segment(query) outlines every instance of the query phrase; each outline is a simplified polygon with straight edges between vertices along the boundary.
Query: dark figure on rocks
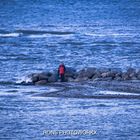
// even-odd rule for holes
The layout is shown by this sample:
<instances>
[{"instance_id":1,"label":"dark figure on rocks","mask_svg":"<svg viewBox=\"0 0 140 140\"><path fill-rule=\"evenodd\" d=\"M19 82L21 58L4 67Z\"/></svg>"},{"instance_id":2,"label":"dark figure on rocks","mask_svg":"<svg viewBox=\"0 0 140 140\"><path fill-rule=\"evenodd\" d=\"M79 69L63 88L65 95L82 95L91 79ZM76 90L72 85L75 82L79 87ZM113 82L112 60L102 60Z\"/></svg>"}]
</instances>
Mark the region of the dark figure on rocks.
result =
<instances>
[{"instance_id":1,"label":"dark figure on rocks","mask_svg":"<svg viewBox=\"0 0 140 140\"><path fill-rule=\"evenodd\" d=\"M62 62L59 66L58 70L58 74L61 80L61 82L64 82L65 80L65 73L66 69L64 64Z\"/></svg>"}]
</instances>

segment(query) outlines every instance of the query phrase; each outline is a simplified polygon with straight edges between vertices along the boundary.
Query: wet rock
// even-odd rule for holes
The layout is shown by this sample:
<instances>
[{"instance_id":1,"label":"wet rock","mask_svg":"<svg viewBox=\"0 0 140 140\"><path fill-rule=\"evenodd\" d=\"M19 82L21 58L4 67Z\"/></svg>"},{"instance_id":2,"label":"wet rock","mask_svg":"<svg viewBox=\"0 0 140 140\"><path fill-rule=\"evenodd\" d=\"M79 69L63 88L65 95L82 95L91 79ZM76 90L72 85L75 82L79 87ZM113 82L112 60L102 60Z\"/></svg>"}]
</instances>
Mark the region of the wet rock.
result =
<instances>
[{"instance_id":1,"label":"wet rock","mask_svg":"<svg viewBox=\"0 0 140 140\"><path fill-rule=\"evenodd\" d=\"M132 72L134 73L130 73L129 76L131 79L135 78L137 76L136 73Z\"/></svg>"},{"instance_id":2,"label":"wet rock","mask_svg":"<svg viewBox=\"0 0 140 140\"><path fill-rule=\"evenodd\" d=\"M135 80L139 79L135 76L131 77L131 80Z\"/></svg>"},{"instance_id":3,"label":"wet rock","mask_svg":"<svg viewBox=\"0 0 140 140\"><path fill-rule=\"evenodd\" d=\"M32 83L35 83L39 81L44 80L48 81L48 78L53 74L49 72L43 72L41 73L36 73L32 74L31 79Z\"/></svg>"},{"instance_id":4,"label":"wet rock","mask_svg":"<svg viewBox=\"0 0 140 140\"><path fill-rule=\"evenodd\" d=\"M139 76L138 74L137 79L140 80L140 75Z\"/></svg>"},{"instance_id":5,"label":"wet rock","mask_svg":"<svg viewBox=\"0 0 140 140\"><path fill-rule=\"evenodd\" d=\"M33 74L29 77L31 77L31 81L34 83L38 81L39 81L39 77L38 74Z\"/></svg>"},{"instance_id":6,"label":"wet rock","mask_svg":"<svg viewBox=\"0 0 140 140\"><path fill-rule=\"evenodd\" d=\"M128 68L127 71L128 76L129 75L133 73L136 73L136 70L132 68Z\"/></svg>"},{"instance_id":7,"label":"wet rock","mask_svg":"<svg viewBox=\"0 0 140 140\"><path fill-rule=\"evenodd\" d=\"M137 75L137 79L140 80L140 70L137 70L136 75Z\"/></svg>"},{"instance_id":8,"label":"wet rock","mask_svg":"<svg viewBox=\"0 0 140 140\"><path fill-rule=\"evenodd\" d=\"M110 71L110 72L103 73L102 72L101 77L106 78L106 77L110 77L114 78L115 77L115 73L114 73Z\"/></svg>"},{"instance_id":9,"label":"wet rock","mask_svg":"<svg viewBox=\"0 0 140 140\"><path fill-rule=\"evenodd\" d=\"M46 80L41 80L37 82L36 81L35 85L45 85L49 82Z\"/></svg>"},{"instance_id":10,"label":"wet rock","mask_svg":"<svg viewBox=\"0 0 140 140\"><path fill-rule=\"evenodd\" d=\"M66 79L68 80L66 81L70 82L74 82L76 80L70 77Z\"/></svg>"},{"instance_id":11,"label":"wet rock","mask_svg":"<svg viewBox=\"0 0 140 140\"><path fill-rule=\"evenodd\" d=\"M135 69L131 68L129 68L126 73L127 73L130 79L132 80L136 80L137 78L137 74Z\"/></svg>"},{"instance_id":12,"label":"wet rock","mask_svg":"<svg viewBox=\"0 0 140 140\"><path fill-rule=\"evenodd\" d=\"M65 77L69 77L76 78L77 74L76 70L70 67L66 67Z\"/></svg>"},{"instance_id":13,"label":"wet rock","mask_svg":"<svg viewBox=\"0 0 140 140\"><path fill-rule=\"evenodd\" d=\"M92 77L92 81L93 80L97 78L101 78L101 73L97 71L96 71L95 75Z\"/></svg>"},{"instance_id":14,"label":"wet rock","mask_svg":"<svg viewBox=\"0 0 140 140\"><path fill-rule=\"evenodd\" d=\"M57 82L58 78L57 80L57 75L53 74L49 77L48 78L48 82Z\"/></svg>"},{"instance_id":15,"label":"wet rock","mask_svg":"<svg viewBox=\"0 0 140 140\"><path fill-rule=\"evenodd\" d=\"M114 79L114 80L119 81L123 80L122 79L122 77L118 76L117 75Z\"/></svg>"},{"instance_id":16,"label":"wet rock","mask_svg":"<svg viewBox=\"0 0 140 140\"><path fill-rule=\"evenodd\" d=\"M73 81L78 82L87 81L88 79L88 77L78 77Z\"/></svg>"},{"instance_id":17,"label":"wet rock","mask_svg":"<svg viewBox=\"0 0 140 140\"><path fill-rule=\"evenodd\" d=\"M104 78L109 76L109 72L105 72L107 73L102 73L101 76L102 77Z\"/></svg>"},{"instance_id":18,"label":"wet rock","mask_svg":"<svg viewBox=\"0 0 140 140\"><path fill-rule=\"evenodd\" d=\"M44 73L40 73L38 74L39 80L39 81L44 80L48 80L48 73L46 73L42 72Z\"/></svg>"},{"instance_id":19,"label":"wet rock","mask_svg":"<svg viewBox=\"0 0 140 140\"><path fill-rule=\"evenodd\" d=\"M110 77L107 77L102 79L105 81L110 81L114 78Z\"/></svg>"},{"instance_id":20,"label":"wet rock","mask_svg":"<svg viewBox=\"0 0 140 140\"><path fill-rule=\"evenodd\" d=\"M112 70L109 68L99 68L101 69L97 69L96 71L102 73L100 74L110 72Z\"/></svg>"},{"instance_id":21,"label":"wet rock","mask_svg":"<svg viewBox=\"0 0 140 140\"><path fill-rule=\"evenodd\" d=\"M96 78L100 78L100 77L104 78L111 77L113 80L118 72L116 71L114 71L110 69L105 68L103 69L104 68L98 70L93 78L93 79Z\"/></svg>"},{"instance_id":22,"label":"wet rock","mask_svg":"<svg viewBox=\"0 0 140 140\"><path fill-rule=\"evenodd\" d=\"M103 80L108 81L110 81L114 79L111 77L107 77Z\"/></svg>"},{"instance_id":23,"label":"wet rock","mask_svg":"<svg viewBox=\"0 0 140 140\"><path fill-rule=\"evenodd\" d=\"M96 68L94 68L90 67L90 68L80 70L78 73L78 78L82 78L87 77L89 79L91 79L96 73Z\"/></svg>"},{"instance_id":24,"label":"wet rock","mask_svg":"<svg viewBox=\"0 0 140 140\"><path fill-rule=\"evenodd\" d=\"M112 68L114 69L109 69L105 68L97 69L93 67L83 69L78 72L75 69L68 67L66 69L65 77L65 81L67 82L71 82L75 81L80 82L90 80L97 81L95 80L104 81L109 81L114 80L118 81L133 80L140 80L140 70L138 69L129 68L126 72L122 72L120 69ZM29 76L31 79L31 84L36 84L43 85L49 83L51 83L59 81L58 75L58 71L56 70L52 72L50 72L34 73Z\"/></svg>"},{"instance_id":25,"label":"wet rock","mask_svg":"<svg viewBox=\"0 0 140 140\"><path fill-rule=\"evenodd\" d=\"M93 67L89 67L91 68L87 68L86 71L87 74L86 74L89 79L91 79L96 73L96 71L97 69Z\"/></svg>"},{"instance_id":26,"label":"wet rock","mask_svg":"<svg viewBox=\"0 0 140 140\"><path fill-rule=\"evenodd\" d=\"M122 76L122 80L130 80L131 79L128 74L127 72L125 73L123 73Z\"/></svg>"},{"instance_id":27,"label":"wet rock","mask_svg":"<svg viewBox=\"0 0 140 140\"><path fill-rule=\"evenodd\" d=\"M122 77L122 72L119 72L115 74L115 78L120 77Z\"/></svg>"},{"instance_id":28,"label":"wet rock","mask_svg":"<svg viewBox=\"0 0 140 140\"><path fill-rule=\"evenodd\" d=\"M78 78L80 78L84 77L85 69L81 69L83 70L78 71Z\"/></svg>"},{"instance_id":29,"label":"wet rock","mask_svg":"<svg viewBox=\"0 0 140 140\"><path fill-rule=\"evenodd\" d=\"M116 74L118 73L122 73L122 70L119 68L111 68L110 71Z\"/></svg>"},{"instance_id":30,"label":"wet rock","mask_svg":"<svg viewBox=\"0 0 140 140\"><path fill-rule=\"evenodd\" d=\"M94 78L93 81L102 81L103 78Z\"/></svg>"}]
</instances>

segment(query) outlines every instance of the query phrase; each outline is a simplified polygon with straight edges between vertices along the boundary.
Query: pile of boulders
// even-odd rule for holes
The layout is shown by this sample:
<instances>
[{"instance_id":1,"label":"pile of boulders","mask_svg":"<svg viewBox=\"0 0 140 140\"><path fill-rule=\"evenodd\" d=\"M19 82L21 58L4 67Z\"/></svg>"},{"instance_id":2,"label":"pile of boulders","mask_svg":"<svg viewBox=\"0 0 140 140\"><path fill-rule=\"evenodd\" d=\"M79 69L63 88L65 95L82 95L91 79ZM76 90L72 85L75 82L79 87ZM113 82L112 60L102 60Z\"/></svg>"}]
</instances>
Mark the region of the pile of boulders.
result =
<instances>
[{"instance_id":1,"label":"pile of boulders","mask_svg":"<svg viewBox=\"0 0 140 140\"><path fill-rule=\"evenodd\" d=\"M114 80L118 81L135 80L140 80L140 69L135 70L137 69L130 68L123 72L121 69L116 69L110 68L112 69L106 68L102 68L98 69L98 68L91 67L89 68L85 68L79 71L74 70L76 69L70 68L66 68L65 79L66 82L77 82L90 80L91 81L110 81ZM30 77L33 84L39 85L43 85L49 83L51 83L59 81L58 71L54 71L52 72L46 72L38 73L34 73L28 76Z\"/></svg>"}]
</instances>

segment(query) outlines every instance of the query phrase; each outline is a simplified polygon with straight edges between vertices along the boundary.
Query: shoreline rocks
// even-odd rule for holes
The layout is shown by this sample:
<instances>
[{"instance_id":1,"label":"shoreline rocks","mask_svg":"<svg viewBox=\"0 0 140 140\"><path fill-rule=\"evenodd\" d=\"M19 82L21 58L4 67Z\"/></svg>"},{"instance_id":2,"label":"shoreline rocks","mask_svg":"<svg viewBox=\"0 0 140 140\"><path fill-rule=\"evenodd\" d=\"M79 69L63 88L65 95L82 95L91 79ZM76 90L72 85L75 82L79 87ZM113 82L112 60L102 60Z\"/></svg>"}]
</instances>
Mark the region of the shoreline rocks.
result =
<instances>
[{"instance_id":1,"label":"shoreline rocks","mask_svg":"<svg viewBox=\"0 0 140 140\"><path fill-rule=\"evenodd\" d=\"M116 69L112 68L113 69L104 68L100 68L100 69L93 67L85 68L79 71L76 71L75 69L68 67L66 67L65 80L65 82L74 82L91 81L121 81L136 80L140 80L140 69L135 69L131 68L127 69L128 70L124 72L120 69ZM37 85L46 85L48 83L52 83L60 81L58 75L57 70L53 72L48 72L36 73L30 74L29 77L30 77L32 82L30 83Z\"/></svg>"}]
</instances>

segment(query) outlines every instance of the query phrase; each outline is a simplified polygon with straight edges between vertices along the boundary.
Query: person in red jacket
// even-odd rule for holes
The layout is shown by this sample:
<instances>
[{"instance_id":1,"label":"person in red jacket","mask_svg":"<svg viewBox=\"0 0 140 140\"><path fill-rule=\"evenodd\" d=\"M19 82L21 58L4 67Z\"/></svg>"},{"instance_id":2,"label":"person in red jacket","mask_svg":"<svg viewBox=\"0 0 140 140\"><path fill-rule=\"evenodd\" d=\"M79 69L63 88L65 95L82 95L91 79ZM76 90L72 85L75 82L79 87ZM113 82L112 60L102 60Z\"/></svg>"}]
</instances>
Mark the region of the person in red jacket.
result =
<instances>
[{"instance_id":1,"label":"person in red jacket","mask_svg":"<svg viewBox=\"0 0 140 140\"><path fill-rule=\"evenodd\" d=\"M65 80L65 69L66 71L65 66L62 62L59 66L58 71L59 76L61 80L61 82L64 82Z\"/></svg>"}]
</instances>

